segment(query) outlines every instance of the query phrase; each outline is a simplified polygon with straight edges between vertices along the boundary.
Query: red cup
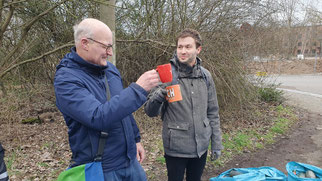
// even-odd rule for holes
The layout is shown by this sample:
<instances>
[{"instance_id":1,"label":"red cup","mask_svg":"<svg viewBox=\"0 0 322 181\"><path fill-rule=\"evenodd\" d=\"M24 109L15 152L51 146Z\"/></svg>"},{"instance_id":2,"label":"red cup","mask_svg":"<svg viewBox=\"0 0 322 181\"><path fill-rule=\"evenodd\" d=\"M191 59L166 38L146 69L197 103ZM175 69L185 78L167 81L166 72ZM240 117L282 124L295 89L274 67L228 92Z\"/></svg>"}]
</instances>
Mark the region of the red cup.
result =
<instances>
[{"instance_id":1,"label":"red cup","mask_svg":"<svg viewBox=\"0 0 322 181\"><path fill-rule=\"evenodd\" d=\"M171 82L172 80L172 73L171 64L169 63L167 64L165 64L157 66L156 71L158 72L161 82L164 83Z\"/></svg>"}]
</instances>

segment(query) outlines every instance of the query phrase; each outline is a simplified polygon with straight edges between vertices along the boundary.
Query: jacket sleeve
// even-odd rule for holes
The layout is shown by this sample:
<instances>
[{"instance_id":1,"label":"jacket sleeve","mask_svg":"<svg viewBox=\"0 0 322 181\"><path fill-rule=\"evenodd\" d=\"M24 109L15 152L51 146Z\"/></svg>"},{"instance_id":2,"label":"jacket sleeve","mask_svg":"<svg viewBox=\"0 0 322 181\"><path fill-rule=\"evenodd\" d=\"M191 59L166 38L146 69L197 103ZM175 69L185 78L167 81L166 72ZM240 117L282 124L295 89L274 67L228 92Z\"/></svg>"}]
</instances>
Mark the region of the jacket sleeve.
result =
<instances>
[{"instance_id":1,"label":"jacket sleeve","mask_svg":"<svg viewBox=\"0 0 322 181\"><path fill-rule=\"evenodd\" d=\"M161 109L164 103L160 102L155 99L154 98L154 94L158 91L156 90L161 89L161 87L157 87L153 89L152 89L148 96L148 100L147 101L144 105L144 110L146 114L150 117L155 117L159 115L161 113Z\"/></svg>"},{"instance_id":2,"label":"jacket sleeve","mask_svg":"<svg viewBox=\"0 0 322 181\"><path fill-rule=\"evenodd\" d=\"M77 121L86 126L99 131L109 131L110 125L114 122L123 120L127 116L128 116L142 106L146 100L147 92L141 87L135 83L130 84L130 86L120 91L118 95L113 96L109 101L102 103L92 94L89 91L85 86L81 79L67 70L68 71L61 71L56 73L54 84L56 97L56 102L58 109L63 113L65 117L73 119Z\"/></svg>"},{"instance_id":3,"label":"jacket sleeve","mask_svg":"<svg viewBox=\"0 0 322 181\"><path fill-rule=\"evenodd\" d=\"M0 142L0 152L2 152L4 150Z\"/></svg>"},{"instance_id":4,"label":"jacket sleeve","mask_svg":"<svg viewBox=\"0 0 322 181\"><path fill-rule=\"evenodd\" d=\"M210 84L208 88L208 103L207 116L210 121L211 129L212 127L211 144L211 149L214 150L221 150L223 149L222 142L222 138L220 124L219 108L216 91L215 85L212 77L209 71L207 71L207 72L209 83Z\"/></svg>"},{"instance_id":5,"label":"jacket sleeve","mask_svg":"<svg viewBox=\"0 0 322 181\"><path fill-rule=\"evenodd\" d=\"M140 132L135 119L134 118L132 114L130 116L132 126L135 139L136 144L137 143L140 142L141 139Z\"/></svg>"}]
</instances>

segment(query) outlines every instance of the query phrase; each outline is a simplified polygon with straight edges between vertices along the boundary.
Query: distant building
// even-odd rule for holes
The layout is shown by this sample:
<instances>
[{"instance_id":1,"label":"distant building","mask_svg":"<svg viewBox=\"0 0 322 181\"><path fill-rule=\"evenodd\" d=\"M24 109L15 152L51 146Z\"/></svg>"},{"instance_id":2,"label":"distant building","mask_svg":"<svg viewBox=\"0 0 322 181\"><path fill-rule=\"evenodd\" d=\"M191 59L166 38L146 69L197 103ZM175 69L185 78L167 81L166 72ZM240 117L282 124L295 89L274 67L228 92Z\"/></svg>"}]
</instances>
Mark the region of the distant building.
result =
<instances>
[{"instance_id":1,"label":"distant building","mask_svg":"<svg viewBox=\"0 0 322 181\"><path fill-rule=\"evenodd\" d=\"M299 26L288 28L290 27L279 27L273 26L267 27L263 26L259 27L255 27L247 23L243 23L239 29L239 33L242 37L240 45L244 54L248 56L248 58L252 59L252 57L267 57L267 58L274 57L282 57L287 58L296 57L299 59L303 59L306 57L322 56L321 46L322 44L322 25L310 26Z\"/></svg>"},{"instance_id":2,"label":"distant building","mask_svg":"<svg viewBox=\"0 0 322 181\"><path fill-rule=\"evenodd\" d=\"M321 55L322 34L322 25L318 25L320 26L306 26L296 27L292 28L295 30L294 36L295 36L297 40L296 46L295 44L293 55L304 55L304 57L311 57L317 55Z\"/></svg>"}]
</instances>

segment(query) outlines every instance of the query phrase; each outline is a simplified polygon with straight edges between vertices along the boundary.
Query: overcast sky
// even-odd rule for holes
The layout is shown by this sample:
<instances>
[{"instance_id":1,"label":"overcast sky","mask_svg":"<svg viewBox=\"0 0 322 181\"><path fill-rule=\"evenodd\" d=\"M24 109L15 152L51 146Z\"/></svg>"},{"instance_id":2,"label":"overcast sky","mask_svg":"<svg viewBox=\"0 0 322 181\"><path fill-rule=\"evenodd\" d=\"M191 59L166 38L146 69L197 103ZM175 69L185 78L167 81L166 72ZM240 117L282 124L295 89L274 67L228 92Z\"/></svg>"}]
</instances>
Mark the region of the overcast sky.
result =
<instances>
[{"instance_id":1,"label":"overcast sky","mask_svg":"<svg viewBox=\"0 0 322 181\"><path fill-rule=\"evenodd\" d=\"M303 20L304 16L305 16L305 12L307 8L310 9L312 9L320 12L321 14L322 12L322 0L298 0L300 1L302 5L299 5L301 6L296 9L298 9L296 15L297 13L297 16L301 19L299 20Z\"/></svg>"}]
</instances>

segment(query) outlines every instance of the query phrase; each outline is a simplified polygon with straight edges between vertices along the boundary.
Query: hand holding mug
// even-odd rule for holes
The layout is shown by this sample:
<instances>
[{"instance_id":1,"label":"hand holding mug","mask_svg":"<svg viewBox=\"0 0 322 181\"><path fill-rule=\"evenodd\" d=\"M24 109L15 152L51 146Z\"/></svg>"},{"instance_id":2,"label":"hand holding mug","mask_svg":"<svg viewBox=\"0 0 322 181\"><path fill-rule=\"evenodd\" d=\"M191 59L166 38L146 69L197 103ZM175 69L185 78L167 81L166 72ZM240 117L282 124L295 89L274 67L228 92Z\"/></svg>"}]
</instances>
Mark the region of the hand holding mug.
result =
<instances>
[{"instance_id":1,"label":"hand holding mug","mask_svg":"<svg viewBox=\"0 0 322 181\"><path fill-rule=\"evenodd\" d=\"M159 85L159 76L157 72L155 71L157 70L152 70L148 71L142 74L136 82L139 85L144 89L147 91L149 91L156 86Z\"/></svg>"}]
</instances>

